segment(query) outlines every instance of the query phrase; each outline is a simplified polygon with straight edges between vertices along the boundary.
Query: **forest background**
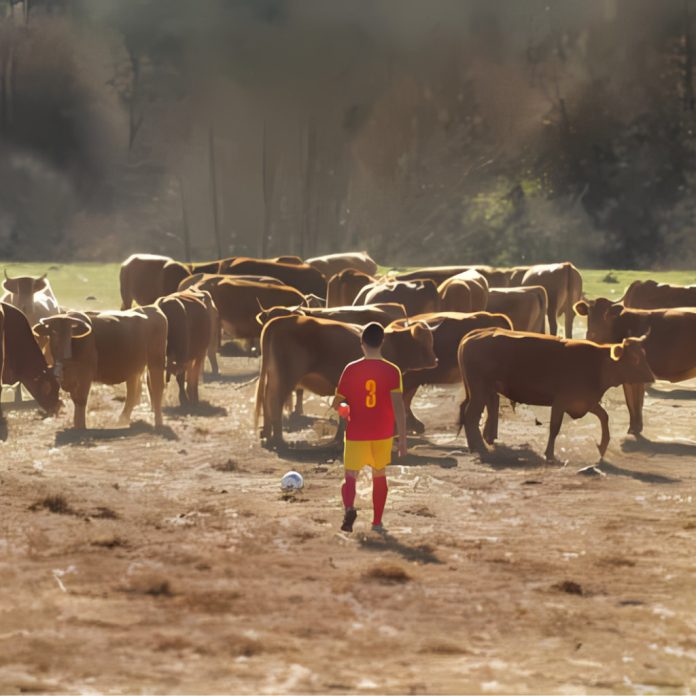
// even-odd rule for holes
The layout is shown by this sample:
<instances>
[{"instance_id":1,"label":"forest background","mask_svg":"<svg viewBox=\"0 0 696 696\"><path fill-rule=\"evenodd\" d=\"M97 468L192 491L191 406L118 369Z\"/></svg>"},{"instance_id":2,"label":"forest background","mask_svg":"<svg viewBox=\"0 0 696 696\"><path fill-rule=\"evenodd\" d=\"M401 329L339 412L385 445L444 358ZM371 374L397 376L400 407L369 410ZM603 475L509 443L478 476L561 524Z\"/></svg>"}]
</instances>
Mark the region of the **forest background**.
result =
<instances>
[{"instance_id":1,"label":"forest background","mask_svg":"<svg viewBox=\"0 0 696 696\"><path fill-rule=\"evenodd\" d=\"M239 254L266 256L293 253L303 256L362 248L386 265L461 262L512 264L568 259L585 268L696 268L696 97L694 83L696 4L691 0L153 0L0 0L0 259L117 261L133 251L164 253L180 259L200 259Z\"/></svg>"}]
</instances>

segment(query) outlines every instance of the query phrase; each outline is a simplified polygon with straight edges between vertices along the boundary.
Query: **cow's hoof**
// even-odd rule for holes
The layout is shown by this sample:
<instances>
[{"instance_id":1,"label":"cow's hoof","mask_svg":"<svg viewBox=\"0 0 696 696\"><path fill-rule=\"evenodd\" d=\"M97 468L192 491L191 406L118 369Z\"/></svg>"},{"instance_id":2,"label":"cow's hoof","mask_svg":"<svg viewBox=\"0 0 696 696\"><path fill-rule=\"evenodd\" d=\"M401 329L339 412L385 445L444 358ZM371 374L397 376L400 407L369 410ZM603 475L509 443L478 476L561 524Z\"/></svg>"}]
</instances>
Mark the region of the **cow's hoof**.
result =
<instances>
[{"instance_id":1,"label":"cow's hoof","mask_svg":"<svg viewBox=\"0 0 696 696\"><path fill-rule=\"evenodd\" d=\"M419 421L410 421L407 425L407 431L412 434L419 435L423 434L425 431L425 427L423 423Z\"/></svg>"}]
</instances>

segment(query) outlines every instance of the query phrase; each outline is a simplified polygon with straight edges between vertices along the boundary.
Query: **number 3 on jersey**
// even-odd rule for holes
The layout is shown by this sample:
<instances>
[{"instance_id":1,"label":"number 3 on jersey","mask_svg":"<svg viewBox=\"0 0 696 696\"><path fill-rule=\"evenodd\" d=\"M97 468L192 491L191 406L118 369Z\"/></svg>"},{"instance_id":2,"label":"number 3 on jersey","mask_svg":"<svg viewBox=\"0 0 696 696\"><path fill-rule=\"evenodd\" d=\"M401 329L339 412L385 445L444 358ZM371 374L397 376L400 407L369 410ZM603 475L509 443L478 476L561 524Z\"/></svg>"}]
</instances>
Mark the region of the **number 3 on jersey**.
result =
<instances>
[{"instance_id":1,"label":"number 3 on jersey","mask_svg":"<svg viewBox=\"0 0 696 696\"><path fill-rule=\"evenodd\" d=\"M377 400L376 395L376 388L377 386L375 380L370 379L365 381L365 387L367 394L365 400L365 404L367 408L375 408Z\"/></svg>"}]
</instances>

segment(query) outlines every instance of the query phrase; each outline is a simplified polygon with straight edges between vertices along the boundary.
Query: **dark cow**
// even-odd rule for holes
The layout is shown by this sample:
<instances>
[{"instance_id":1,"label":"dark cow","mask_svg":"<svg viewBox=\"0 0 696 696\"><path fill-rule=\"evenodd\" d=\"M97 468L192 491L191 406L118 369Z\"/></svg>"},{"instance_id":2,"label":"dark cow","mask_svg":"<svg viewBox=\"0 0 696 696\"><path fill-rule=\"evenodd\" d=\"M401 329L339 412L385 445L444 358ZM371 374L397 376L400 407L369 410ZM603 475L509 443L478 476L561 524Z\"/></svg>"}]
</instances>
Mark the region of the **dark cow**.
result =
<instances>
[{"instance_id":1,"label":"dark cow","mask_svg":"<svg viewBox=\"0 0 696 696\"><path fill-rule=\"evenodd\" d=\"M49 338L54 370L60 381L61 387L70 394L75 407L74 427L80 429L86 428L85 412L92 381L111 385L126 382L127 388L126 400L120 418L121 423L128 423L133 409L140 399L142 373L147 368L147 383L156 426L162 426L162 404L167 338L167 318L158 307L150 305L133 310L106 312L70 312L41 320L34 328L35 333Z\"/></svg>"},{"instance_id":2,"label":"dark cow","mask_svg":"<svg viewBox=\"0 0 696 696\"><path fill-rule=\"evenodd\" d=\"M265 325L262 335L262 365L256 395L256 422L263 410L264 422L262 434L269 444L280 445L283 441L281 425L282 408L296 387L308 389L319 395L333 396L342 371L348 363L361 357L360 339L361 327L312 317L292 316L273 319ZM403 372L415 369L425 369L436 365L432 334L426 325L418 323L408 328L387 327L383 349L385 358L397 364Z\"/></svg>"},{"instance_id":3,"label":"dark cow","mask_svg":"<svg viewBox=\"0 0 696 696\"><path fill-rule=\"evenodd\" d=\"M435 283L429 279L423 281L391 281L384 283L377 282L364 287L353 302L355 306L368 304L389 303L403 304L408 316L437 311L440 304L440 299Z\"/></svg>"},{"instance_id":4,"label":"dark cow","mask_svg":"<svg viewBox=\"0 0 696 696\"><path fill-rule=\"evenodd\" d=\"M0 383L7 385L21 383L47 413L55 414L60 406L58 382L48 366L25 315L12 305L0 302L0 321L2 328L0 335Z\"/></svg>"},{"instance_id":5,"label":"dark cow","mask_svg":"<svg viewBox=\"0 0 696 696\"><path fill-rule=\"evenodd\" d=\"M487 306L489 287L486 277L472 269L457 274L443 281L438 288L438 292L440 299L440 310L469 313L484 310Z\"/></svg>"},{"instance_id":6,"label":"dark cow","mask_svg":"<svg viewBox=\"0 0 696 696\"><path fill-rule=\"evenodd\" d=\"M375 278L360 271L352 269L346 269L334 275L329 279L327 287L327 297L326 306L331 307L351 305L362 289L371 283L375 283Z\"/></svg>"},{"instance_id":7,"label":"dark cow","mask_svg":"<svg viewBox=\"0 0 696 696\"><path fill-rule=\"evenodd\" d=\"M327 279L345 270L350 269L362 272L373 277L377 273L378 267L375 261L365 252L348 252L346 253L338 253L315 257L307 259L306 263L320 271Z\"/></svg>"},{"instance_id":8,"label":"dark cow","mask_svg":"<svg viewBox=\"0 0 696 696\"><path fill-rule=\"evenodd\" d=\"M490 288L486 309L490 312L503 314L510 318L513 330L545 333L545 326L547 311L547 297L545 289L540 286L532 286L528 287L498 288Z\"/></svg>"},{"instance_id":9,"label":"dark cow","mask_svg":"<svg viewBox=\"0 0 696 696\"><path fill-rule=\"evenodd\" d=\"M142 306L152 304L160 297L176 292L181 281L190 275L190 269L185 265L168 257L148 254L134 254L124 261L120 270L120 289L122 301L121 310L129 309L134 302Z\"/></svg>"},{"instance_id":10,"label":"dark cow","mask_svg":"<svg viewBox=\"0 0 696 696\"><path fill-rule=\"evenodd\" d=\"M203 295L190 292L178 292L160 299L155 303L167 317L167 343L166 382L170 379L171 375L175 375L179 388L179 399L182 406L190 403L194 405L199 402L198 387L210 343L212 330L210 314Z\"/></svg>"},{"instance_id":11,"label":"dark cow","mask_svg":"<svg viewBox=\"0 0 696 696\"><path fill-rule=\"evenodd\" d=\"M696 308L679 308L648 310L630 309L605 298L589 301L579 301L574 308L579 315L587 317L587 339L603 343L618 342L627 337L648 334L645 347L648 363L657 379L677 382L696 377ZM624 384L624 392L630 416L630 424L628 432L637 435L644 429L642 413L645 389L643 384L634 382Z\"/></svg>"},{"instance_id":12,"label":"dark cow","mask_svg":"<svg viewBox=\"0 0 696 696\"><path fill-rule=\"evenodd\" d=\"M378 323L385 327L395 320L407 317L404 306L394 303L385 303L372 305L324 308L294 307L275 307L259 312L256 320L263 326L270 320L280 316L311 316L346 323L364 325L373 322Z\"/></svg>"},{"instance_id":13,"label":"dark cow","mask_svg":"<svg viewBox=\"0 0 696 696\"><path fill-rule=\"evenodd\" d=\"M239 258L230 264L221 264L220 273L232 275L261 275L275 278L305 294L314 294L320 297L326 297L326 280L320 272L306 264L291 264L247 258Z\"/></svg>"},{"instance_id":14,"label":"dark cow","mask_svg":"<svg viewBox=\"0 0 696 696\"><path fill-rule=\"evenodd\" d=\"M636 280L627 288L621 301L624 307L640 309L653 309L683 307L696 307L696 285L684 286L659 283L653 280Z\"/></svg>"},{"instance_id":15,"label":"dark cow","mask_svg":"<svg viewBox=\"0 0 696 696\"><path fill-rule=\"evenodd\" d=\"M426 427L413 413L411 405L420 386L431 384L458 384L461 378L457 360L457 348L462 338L475 329L489 327L512 328L508 318L500 314L492 314L488 312L467 313L449 312L428 313L409 318L408 323L420 321L426 323L433 333L433 345L438 364L434 367L406 373L403 377L404 400L407 416L407 426L410 432L423 433ZM399 320L392 326L405 326L404 322Z\"/></svg>"},{"instance_id":16,"label":"dark cow","mask_svg":"<svg viewBox=\"0 0 696 696\"><path fill-rule=\"evenodd\" d=\"M497 437L500 393L516 403L551 407L550 432L545 453L547 460L554 460L554 446L565 412L575 420L590 412L598 417L603 432L598 450L603 457L609 442L608 415L599 403L607 389L621 384L653 381L653 376L643 350L644 338L631 338L614 345L599 345L591 341L563 339L557 337L498 329L481 329L472 332L461 341L458 351L458 359L466 396L460 407L460 427L464 426L470 450L485 454L487 450L484 440L491 445ZM484 407L488 410L482 439L479 424Z\"/></svg>"}]
</instances>

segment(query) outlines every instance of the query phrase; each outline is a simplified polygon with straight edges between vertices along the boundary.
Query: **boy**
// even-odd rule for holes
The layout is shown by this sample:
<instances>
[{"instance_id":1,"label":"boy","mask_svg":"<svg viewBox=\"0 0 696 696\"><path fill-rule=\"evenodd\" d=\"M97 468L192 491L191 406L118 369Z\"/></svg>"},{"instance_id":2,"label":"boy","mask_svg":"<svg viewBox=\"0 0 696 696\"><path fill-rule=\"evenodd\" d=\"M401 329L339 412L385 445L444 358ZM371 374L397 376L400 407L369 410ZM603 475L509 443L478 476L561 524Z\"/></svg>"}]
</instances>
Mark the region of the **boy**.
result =
<instances>
[{"instance_id":1,"label":"boy","mask_svg":"<svg viewBox=\"0 0 696 696\"><path fill-rule=\"evenodd\" d=\"M407 455L406 420L402 392L402 376L399 368L382 357L381 349L384 339L384 328L378 323L369 323L363 330L361 337L361 347L365 357L347 365L341 376L332 407L342 412L341 403L346 401L349 411L345 440L344 458L345 478L341 491L345 512L341 531L352 532L357 513L354 506L357 478L363 466L370 465L373 473L373 515L372 527L374 531L383 532L382 516L387 496L386 467L391 461L395 416L398 436L398 456Z\"/></svg>"}]
</instances>

